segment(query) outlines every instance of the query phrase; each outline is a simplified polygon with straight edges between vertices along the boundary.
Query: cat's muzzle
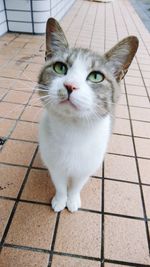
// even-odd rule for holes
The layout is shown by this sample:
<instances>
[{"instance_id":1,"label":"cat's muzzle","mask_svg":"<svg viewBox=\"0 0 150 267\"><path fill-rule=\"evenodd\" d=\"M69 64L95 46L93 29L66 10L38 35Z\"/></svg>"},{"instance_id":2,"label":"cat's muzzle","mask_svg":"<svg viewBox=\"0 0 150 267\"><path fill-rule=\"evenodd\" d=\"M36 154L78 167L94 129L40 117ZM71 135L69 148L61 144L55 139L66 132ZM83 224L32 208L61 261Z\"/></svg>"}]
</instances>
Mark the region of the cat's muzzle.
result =
<instances>
[{"instance_id":1,"label":"cat's muzzle","mask_svg":"<svg viewBox=\"0 0 150 267\"><path fill-rule=\"evenodd\" d=\"M58 95L59 97L64 98L68 98L68 94L66 89L64 88L60 89L59 88Z\"/></svg>"}]
</instances>

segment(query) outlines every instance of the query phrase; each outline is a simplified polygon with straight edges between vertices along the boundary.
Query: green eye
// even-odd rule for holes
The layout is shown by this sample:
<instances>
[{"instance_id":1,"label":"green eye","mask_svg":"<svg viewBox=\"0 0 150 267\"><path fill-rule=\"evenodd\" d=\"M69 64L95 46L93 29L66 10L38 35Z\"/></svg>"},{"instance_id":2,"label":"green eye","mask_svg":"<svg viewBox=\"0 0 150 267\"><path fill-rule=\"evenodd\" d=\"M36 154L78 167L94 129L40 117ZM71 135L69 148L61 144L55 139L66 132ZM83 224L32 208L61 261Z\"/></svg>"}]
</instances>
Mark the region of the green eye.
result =
<instances>
[{"instance_id":1,"label":"green eye","mask_svg":"<svg viewBox=\"0 0 150 267\"><path fill-rule=\"evenodd\" d=\"M104 79L104 75L101 73L97 71L94 71L92 72L88 75L87 80L88 80L93 83L99 83L103 81Z\"/></svg>"},{"instance_id":2,"label":"green eye","mask_svg":"<svg viewBox=\"0 0 150 267\"><path fill-rule=\"evenodd\" d=\"M64 63L60 62L56 62L53 66L54 71L59 74L62 75L66 75L67 71L67 67Z\"/></svg>"}]
</instances>

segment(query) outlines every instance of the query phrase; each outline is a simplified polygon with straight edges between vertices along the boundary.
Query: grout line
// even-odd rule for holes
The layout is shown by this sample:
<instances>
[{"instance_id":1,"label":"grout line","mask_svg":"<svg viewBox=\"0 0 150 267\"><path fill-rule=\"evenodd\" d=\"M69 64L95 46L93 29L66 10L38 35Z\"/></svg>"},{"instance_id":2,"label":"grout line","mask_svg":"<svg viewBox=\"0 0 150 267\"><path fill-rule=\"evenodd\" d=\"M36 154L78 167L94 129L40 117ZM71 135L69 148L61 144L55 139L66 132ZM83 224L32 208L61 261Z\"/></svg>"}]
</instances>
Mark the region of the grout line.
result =
<instances>
[{"instance_id":1,"label":"grout line","mask_svg":"<svg viewBox=\"0 0 150 267\"><path fill-rule=\"evenodd\" d=\"M114 264L123 266L127 266L140 267L150 267L150 265L136 263L130 262L121 261L117 260L106 259L105 262Z\"/></svg>"},{"instance_id":2,"label":"grout line","mask_svg":"<svg viewBox=\"0 0 150 267\"><path fill-rule=\"evenodd\" d=\"M27 246L17 245L9 243L6 243L2 246L5 247L12 248L22 250L33 251L34 252L45 253L49 254L51 252L49 250L45 249L41 248L43 249L39 248L31 247Z\"/></svg>"},{"instance_id":3,"label":"grout line","mask_svg":"<svg viewBox=\"0 0 150 267\"><path fill-rule=\"evenodd\" d=\"M136 220L140 220L144 221L144 218L140 217L133 216L121 214L113 213L104 211L103 213L104 215L118 217L128 219ZM38 205L49 206L50 208L50 203L48 203L36 201L21 199L20 200L19 198L18 203L25 203ZM102 215L102 212L97 210L85 209L86 208L81 208L77 211L93 213L97 214ZM0 199L13 201L17 201L17 199L12 197L10 197L0 196ZM148 218L148 221L150 221L150 218Z\"/></svg>"},{"instance_id":4,"label":"grout line","mask_svg":"<svg viewBox=\"0 0 150 267\"><path fill-rule=\"evenodd\" d=\"M22 139L9 137L8 136L7 140L17 141L21 142L19 141L29 143L37 144L40 142L36 141L24 139ZM20 121L20 120L19 119L19 121Z\"/></svg>"},{"instance_id":5,"label":"grout line","mask_svg":"<svg viewBox=\"0 0 150 267\"><path fill-rule=\"evenodd\" d=\"M37 248L26 246L17 245L8 243L6 243L5 242L4 247L17 249L20 250L32 251L38 253L44 253L49 254L52 252L49 250L38 248ZM101 259L93 257L90 257L82 255L73 254L62 252L60 252L54 251L53 254L56 255L67 257L83 259L94 261L101 261ZM150 265L141 264L130 262L121 261L117 260L105 259L105 262L108 263L117 264L123 266L123 265L125 266L142 267L149 267Z\"/></svg>"},{"instance_id":6,"label":"grout line","mask_svg":"<svg viewBox=\"0 0 150 267\"><path fill-rule=\"evenodd\" d=\"M107 152L107 154L111 155L122 156L131 158L135 158L135 156L131 155L122 154L110 152ZM150 158L144 157L136 156L137 159L141 159L150 160ZM132 136L131 135L131 137L132 137Z\"/></svg>"},{"instance_id":7,"label":"grout line","mask_svg":"<svg viewBox=\"0 0 150 267\"><path fill-rule=\"evenodd\" d=\"M141 199L143 208L143 213L145 221L145 227L147 239L147 243L149 251L150 254L150 243L148 223L146 209L145 203L143 190L142 185L140 174L138 162L136 148L133 131L133 128L131 116L129 103L128 98L126 86L126 83L124 82L125 91L126 95L127 107L128 105L129 118L131 130L133 146L134 147L135 159L136 165L138 176L139 182L139 186L141 195ZM123 14L120 6L119 5L121 16L122 14L122 18L124 22L127 32L129 33L127 25ZM131 15L130 16L131 18Z\"/></svg>"},{"instance_id":8,"label":"grout line","mask_svg":"<svg viewBox=\"0 0 150 267\"><path fill-rule=\"evenodd\" d=\"M27 246L16 245L16 244L5 243L4 246L5 247L13 248L21 250L24 250L42 253L51 254L51 251L50 250L38 248ZM92 257L90 257L82 255L67 253L63 252L53 251L53 254L56 255L68 257L75 258L84 259L94 261L100 261L100 258Z\"/></svg>"},{"instance_id":9,"label":"grout line","mask_svg":"<svg viewBox=\"0 0 150 267\"><path fill-rule=\"evenodd\" d=\"M60 211L57 215L56 220L54 232L51 246L51 251L47 267L51 267L52 266L52 262L53 258L54 250L56 239L58 227L60 218Z\"/></svg>"},{"instance_id":10,"label":"grout line","mask_svg":"<svg viewBox=\"0 0 150 267\"><path fill-rule=\"evenodd\" d=\"M117 217L126 219L137 220L145 221L145 219L141 217L131 216L129 215L119 214L108 212L104 212L105 215Z\"/></svg>"},{"instance_id":11,"label":"grout line","mask_svg":"<svg viewBox=\"0 0 150 267\"><path fill-rule=\"evenodd\" d=\"M115 132L111 134L121 136L131 137L131 133L130 135L128 134L126 134L116 133ZM138 136L134 135L135 138L142 139L148 139L149 141L150 137L148 137Z\"/></svg>"},{"instance_id":12,"label":"grout line","mask_svg":"<svg viewBox=\"0 0 150 267\"><path fill-rule=\"evenodd\" d=\"M57 255L64 256L75 257L76 258L89 260L94 261L98 261L98 262L102 260L99 258L87 256L82 255L74 254L69 253L61 252L54 251L54 254Z\"/></svg>"},{"instance_id":13,"label":"grout line","mask_svg":"<svg viewBox=\"0 0 150 267\"><path fill-rule=\"evenodd\" d=\"M17 196L17 198L15 202L14 206L12 210L8 221L4 232L2 238L1 237L0 250L2 249L2 248L8 233L10 227L16 211L21 195L25 185L27 181L28 177L32 164L33 160L34 161L38 148L39 147L37 147L34 153L31 161L27 171L25 177L21 186L19 192Z\"/></svg>"},{"instance_id":14,"label":"grout line","mask_svg":"<svg viewBox=\"0 0 150 267\"><path fill-rule=\"evenodd\" d=\"M139 185L139 183L137 182L130 181L118 179L112 178L107 177L109 178L105 177L105 180L109 180L107 181L111 180L109 181L119 182L120 184L120 182L134 185Z\"/></svg>"}]
</instances>

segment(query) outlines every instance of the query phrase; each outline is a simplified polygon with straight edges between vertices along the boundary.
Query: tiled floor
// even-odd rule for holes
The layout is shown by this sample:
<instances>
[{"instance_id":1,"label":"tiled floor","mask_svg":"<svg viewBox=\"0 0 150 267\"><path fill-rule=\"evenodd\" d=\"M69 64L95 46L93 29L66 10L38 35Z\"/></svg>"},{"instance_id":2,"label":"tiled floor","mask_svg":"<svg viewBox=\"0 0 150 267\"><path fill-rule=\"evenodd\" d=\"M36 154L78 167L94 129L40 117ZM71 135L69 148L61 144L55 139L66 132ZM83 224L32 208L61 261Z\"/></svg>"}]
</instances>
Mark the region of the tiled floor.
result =
<instances>
[{"instance_id":1,"label":"tiled floor","mask_svg":"<svg viewBox=\"0 0 150 267\"><path fill-rule=\"evenodd\" d=\"M38 122L42 107L34 91L38 73L44 61L44 37L18 34L7 34L0 39L0 136L8 138L0 151L0 238L1 244L0 267L89 267L150 266L149 252L150 248L150 109L149 101L150 97L150 34L146 29L128 0L116 0L107 4L83 0L77 0L74 5L63 19L61 23L71 45L87 47L100 52L108 49L119 40L129 34L138 36L140 45L137 55L122 85L122 94L116 110L116 123L103 167L89 181L82 193L82 208L73 215L66 210L57 215L51 209L49 203L54 193L54 189L50 181L48 173L40 159L37 140Z\"/></svg>"}]
</instances>

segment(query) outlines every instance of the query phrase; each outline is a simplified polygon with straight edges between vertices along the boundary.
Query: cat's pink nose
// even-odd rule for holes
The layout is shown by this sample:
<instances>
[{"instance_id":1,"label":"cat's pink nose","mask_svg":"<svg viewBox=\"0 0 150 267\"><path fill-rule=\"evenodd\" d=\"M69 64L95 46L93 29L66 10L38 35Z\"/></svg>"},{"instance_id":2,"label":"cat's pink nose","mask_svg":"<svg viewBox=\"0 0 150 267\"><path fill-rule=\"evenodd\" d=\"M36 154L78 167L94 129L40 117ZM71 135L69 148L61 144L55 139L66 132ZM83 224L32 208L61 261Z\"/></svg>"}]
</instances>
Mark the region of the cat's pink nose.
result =
<instances>
[{"instance_id":1,"label":"cat's pink nose","mask_svg":"<svg viewBox=\"0 0 150 267\"><path fill-rule=\"evenodd\" d=\"M64 83L65 88L67 89L68 95L70 95L73 91L77 89L77 88L74 84L68 83Z\"/></svg>"}]
</instances>

